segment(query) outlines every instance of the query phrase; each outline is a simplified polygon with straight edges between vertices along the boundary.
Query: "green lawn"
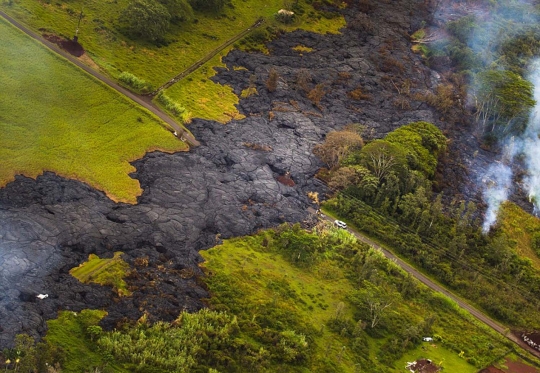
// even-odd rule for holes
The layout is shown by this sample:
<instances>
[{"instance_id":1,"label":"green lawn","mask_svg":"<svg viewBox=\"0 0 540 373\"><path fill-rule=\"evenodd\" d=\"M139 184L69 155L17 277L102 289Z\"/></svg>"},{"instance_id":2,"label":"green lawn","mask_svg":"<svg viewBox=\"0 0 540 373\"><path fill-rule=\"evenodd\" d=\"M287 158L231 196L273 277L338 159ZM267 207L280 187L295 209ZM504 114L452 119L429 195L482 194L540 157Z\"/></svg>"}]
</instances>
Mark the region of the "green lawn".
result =
<instances>
[{"instance_id":1,"label":"green lawn","mask_svg":"<svg viewBox=\"0 0 540 373\"><path fill-rule=\"evenodd\" d=\"M423 342L422 345L409 352L394 364L399 372L410 372L405 367L407 362L412 362L421 359L431 359L434 364L443 368L445 372L474 373L478 372L478 368L471 365L456 352L447 349L437 342Z\"/></svg>"},{"instance_id":2,"label":"green lawn","mask_svg":"<svg viewBox=\"0 0 540 373\"><path fill-rule=\"evenodd\" d=\"M70 270L70 274L83 283L87 283L91 282L103 285L111 285L119 295L129 296L130 294L124 279L129 268L129 265L121 259L122 252L115 252L113 258L106 259L108 258L100 259L96 254L90 254L88 261Z\"/></svg>"},{"instance_id":3,"label":"green lawn","mask_svg":"<svg viewBox=\"0 0 540 373\"><path fill-rule=\"evenodd\" d=\"M64 177L80 180L106 193L112 200L133 203L141 193L139 182L128 175L136 170L129 162L142 157L147 152L157 150L169 152L187 150L187 145L177 139L165 128L165 124L154 115L138 106L30 38L0 18L0 85L2 89L0 96L0 161L0 187L4 186L18 174L34 178L46 171L52 171Z\"/></svg>"}]
</instances>

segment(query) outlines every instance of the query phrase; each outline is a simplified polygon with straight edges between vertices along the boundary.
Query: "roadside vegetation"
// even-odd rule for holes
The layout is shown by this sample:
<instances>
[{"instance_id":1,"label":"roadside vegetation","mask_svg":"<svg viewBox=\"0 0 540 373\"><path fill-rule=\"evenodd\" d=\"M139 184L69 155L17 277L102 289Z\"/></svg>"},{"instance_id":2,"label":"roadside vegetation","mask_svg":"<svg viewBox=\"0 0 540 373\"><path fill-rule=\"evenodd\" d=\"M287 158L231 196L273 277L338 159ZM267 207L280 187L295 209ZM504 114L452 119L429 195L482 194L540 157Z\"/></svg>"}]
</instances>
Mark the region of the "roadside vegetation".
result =
<instances>
[{"instance_id":1,"label":"roadside vegetation","mask_svg":"<svg viewBox=\"0 0 540 373\"><path fill-rule=\"evenodd\" d=\"M540 272L530 259L523 257L531 254L530 249L525 253L524 244L530 244L537 229L534 218L520 220L520 230L526 231L529 237L523 237L515 227L517 216L523 215L508 208L501 224L502 229L494 228L489 235L482 234L480 217L474 203L447 198L432 191L437 170L437 159L444 156L446 139L436 127L428 123L420 122L404 126L388 134L385 138L372 141L363 146L350 147L349 142L334 144L329 148L340 155L339 162L332 163L333 158L320 157L332 168L319 173L338 194L323 204L324 208L338 216L343 220L386 245L394 251L501 322L517 330L540 330L540 316L537 311L540 297ZM318 155L329 145L325 142L313 151Z\"/></svg>"},{"instance_id":2,"label":"roadside vegetation","mask_svg":"<svg viewBox=\"0 0 540 373\"><path fill-rule=\"evenodd\" d=\"M5 94L0 95L0 125L2 133L0 137L0 186L4 186L19 174L34 178L46 171L52 171L61 176L82 181L105 193L113 200L131 203L142 193L138 181L128 175L136 170L129 162L142 157L147 152L157 150L169 152L187 150L188 146L174 137L163 122L152 114L138 106L31 39L0 18L0 84Z\"/></svg>"},{"instance_id":3,"label":"roadside vegetation","mask_svg":"<svg viewBox=\"0 0 540 373\"><path fill-rule=\"evenodd\" d=\"M61 312L58 320L48 321L49 331L43 344L58 348L57 355L50 357L49 364L58 363L64 373L90 371L96 367L103 372L277 372L402 372L406 361L427 358L449 371L473 373L510 353L514 347L504 338L478 322L447 298L430 290L402 270L378 251L359 241L347 232L321 223L308 232L297 225L285 225L248 237L226 240L223 244L203 252L206 277L202 278L211 293L207 309L191 314L182 311L173 323L149 323L146 314L140 319L108 332L101 329L97 322L106 315L103 311ZM34 350L33 361L42 361L41 353ZM423 337L432 337L432 341L423 341Z\"/></svg>"}]
</instances>

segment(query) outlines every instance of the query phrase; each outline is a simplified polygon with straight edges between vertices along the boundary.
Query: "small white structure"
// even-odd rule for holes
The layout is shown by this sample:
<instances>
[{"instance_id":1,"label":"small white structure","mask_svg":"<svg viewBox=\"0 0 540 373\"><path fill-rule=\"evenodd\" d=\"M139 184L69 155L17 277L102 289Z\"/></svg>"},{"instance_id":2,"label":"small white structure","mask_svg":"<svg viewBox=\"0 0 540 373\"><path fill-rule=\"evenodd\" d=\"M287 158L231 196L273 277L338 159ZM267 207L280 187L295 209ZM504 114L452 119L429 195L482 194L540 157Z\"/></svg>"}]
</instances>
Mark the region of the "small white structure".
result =
<instances>
[{"instance_id":1,"label":"small white structure","mask_svg":"<svg viewBox=\"0 0 540 373\"><path fill-rule=\"evenodd\" d=\"M38 298L42 300L49 297L49 295L47 294L38 294L37 297Z\"/></svg>"},{"instance_id":2,"label":"small white structure","mask_svg":"<svg viewBox=\"0 0 540 373\"><path fill-rule=\"evenodd\" d=\"M431 337L423 337L423 341L428 342L432 342L433 340L433 338Z\"/></svg>"},{"instance_id":3,"label":"small white structure","mask_svg":"<svg viewBox=\"0 0 540 373\"><path fill-rule=\"evenodd\" d=\"M280 9L278 12L279 15L282 15L292 17L294 14L294 12L284 9Z\"/></svg>"}]
</instances>

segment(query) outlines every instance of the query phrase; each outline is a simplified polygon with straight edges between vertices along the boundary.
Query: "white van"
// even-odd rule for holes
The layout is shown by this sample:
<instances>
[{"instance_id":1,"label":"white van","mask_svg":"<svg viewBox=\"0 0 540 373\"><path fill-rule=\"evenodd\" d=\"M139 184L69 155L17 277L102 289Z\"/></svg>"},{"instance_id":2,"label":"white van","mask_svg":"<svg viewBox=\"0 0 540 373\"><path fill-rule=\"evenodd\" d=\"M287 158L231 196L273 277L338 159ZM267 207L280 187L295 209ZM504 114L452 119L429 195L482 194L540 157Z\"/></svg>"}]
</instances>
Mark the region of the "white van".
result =
<instances>
[{"instance_id":1,"label":"white van","mask_svg":"<svg viewBox=\"0 0 540 373\"><path fill-rule=\"evenodd\" d=\"M335 220L334 222L335 226L336 226L343 229L347 229L347 224L344 222L339 220Z\"/></svg>"}]
</instances>

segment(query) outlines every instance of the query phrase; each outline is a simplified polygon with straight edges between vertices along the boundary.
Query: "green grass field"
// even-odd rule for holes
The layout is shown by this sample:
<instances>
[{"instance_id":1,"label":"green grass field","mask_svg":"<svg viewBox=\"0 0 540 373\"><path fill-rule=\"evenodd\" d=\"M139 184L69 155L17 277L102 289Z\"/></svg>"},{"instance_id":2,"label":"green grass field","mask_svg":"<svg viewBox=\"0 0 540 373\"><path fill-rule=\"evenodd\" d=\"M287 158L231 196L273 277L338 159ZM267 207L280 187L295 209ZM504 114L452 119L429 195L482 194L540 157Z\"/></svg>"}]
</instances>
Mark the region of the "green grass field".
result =
<instances>
[{"instance_id":1,"label":"green grass field","mask_svg":"<svg viewBox=\"0 0 540 373\"><path fill-rule=\"evenodd\" d=\"M155 85L163 84L169 79L204 56L212 50L250 26L260 17L266 17L272 24L274 14L283 7L283 0L234 0L218 14L196 12L195 17L197 21L175 26L171 29L167 38L171 43L166 46L158 47L150 43L130 40L116 30L118 16L128 3L128 0L120 0L112 2L105 2L97 0L72 0L68 2L37 2L33 0L17 0L11 6L0 1L0 8L36 30L43 29L61 35L72 37L75 31L80 12L84 5L84 17L80 28L79 39L81 43L98 65L112 76L118 76L122 71L127 71ZM289 30L300 28L320 33L331 32L335 33L346 24L342 17L334 19L318 18L312 6L304 3L305 13L296 24L284 27Z\"/></svg>"},{"instance_id":2,"label":"green grass field","mask_svg":"<svg viewBox=\"0 0 540 373\"><path fill-rule=\"evenodd\" d=\"M187 145L177 139L165 128L165 124L155 116L104 85L67 61L59 57L0 18L0 85L2 89L0 96L0 161L0 187L13 180L19 174L34 178L46 171L52 171L64 177L80 180L99 190L104 191L112 200L133 203L141 193L139 182L128 175L136 170L129 162L142 157L147 152L157 150L169 152L187 150Z\"/></svg>"},{"instance_id":3,"label":"green grass field","mask_svg":"<svg viewBox=\"0 0 540 373\"><path fill-rule=\"evenodd\" d=\"M123 0L104 2L96 0L73 0L69 2L37 2L33 0L17 0L11 5L0 2L0 8L37 31L42 30L71 38L74 34L80 11L84 4L84 16L80 30L80 41L95 64L108 75L117 78L123 72L129 72L157 87L164 83L206 55L220 45L252 25L260 17L264 17L267 21L260 29L279 26L282 30L289 31L300 29L321 33L338 33L340 28L345 27L345 20L341 16L330 19L324 17L309 4L299 1L305 12L292 25L282 25L273 19L277 11L283 7L283 0L234 0L218 14L196 12L196 21L172 27L167 37L170 44L158 47L150 43L137 40L130 40L115 29L117 17L129 1ZM221 65L220 59L225 53L221 53L206 64L200 69L165 92L167 95L191 112L194 117L215 120L225 123L234 118L242 118L234 106L239 101L230 87L213 83L208 78L215 74L213 67Z\"/></svg>"},{"instance_id":4,"label":"green grass field","mask_svg":"<svg viewBox=\"0 0 540 373\"><path fill-rule=\"evenodd\" d=\"M121 259L122 252L115 252L113 258L108 258L101 259L96 255L90 254L88 261L70 270L70 274L83 283L88 283L90 282L102 285L111 285L118 294L122 296L129 296L130 294L124 279L129 268L128 264Z\"/></svg>"},{"instance_id":5,"label":"green grass field","mask_svg":"<svg viewBox=\"0 0 540 373\"><path fill-rule=\"evenodd\" d=\"M471 365L456 352L448 349L435 342L423 342L422 345L409 352L394 364L399 372L409 372L405 367L407 362L412 362L421 359L431 359L434 364L443 368L443 372L475 373L478 372L478 368Z\"/></svg>"}]
</instances>

